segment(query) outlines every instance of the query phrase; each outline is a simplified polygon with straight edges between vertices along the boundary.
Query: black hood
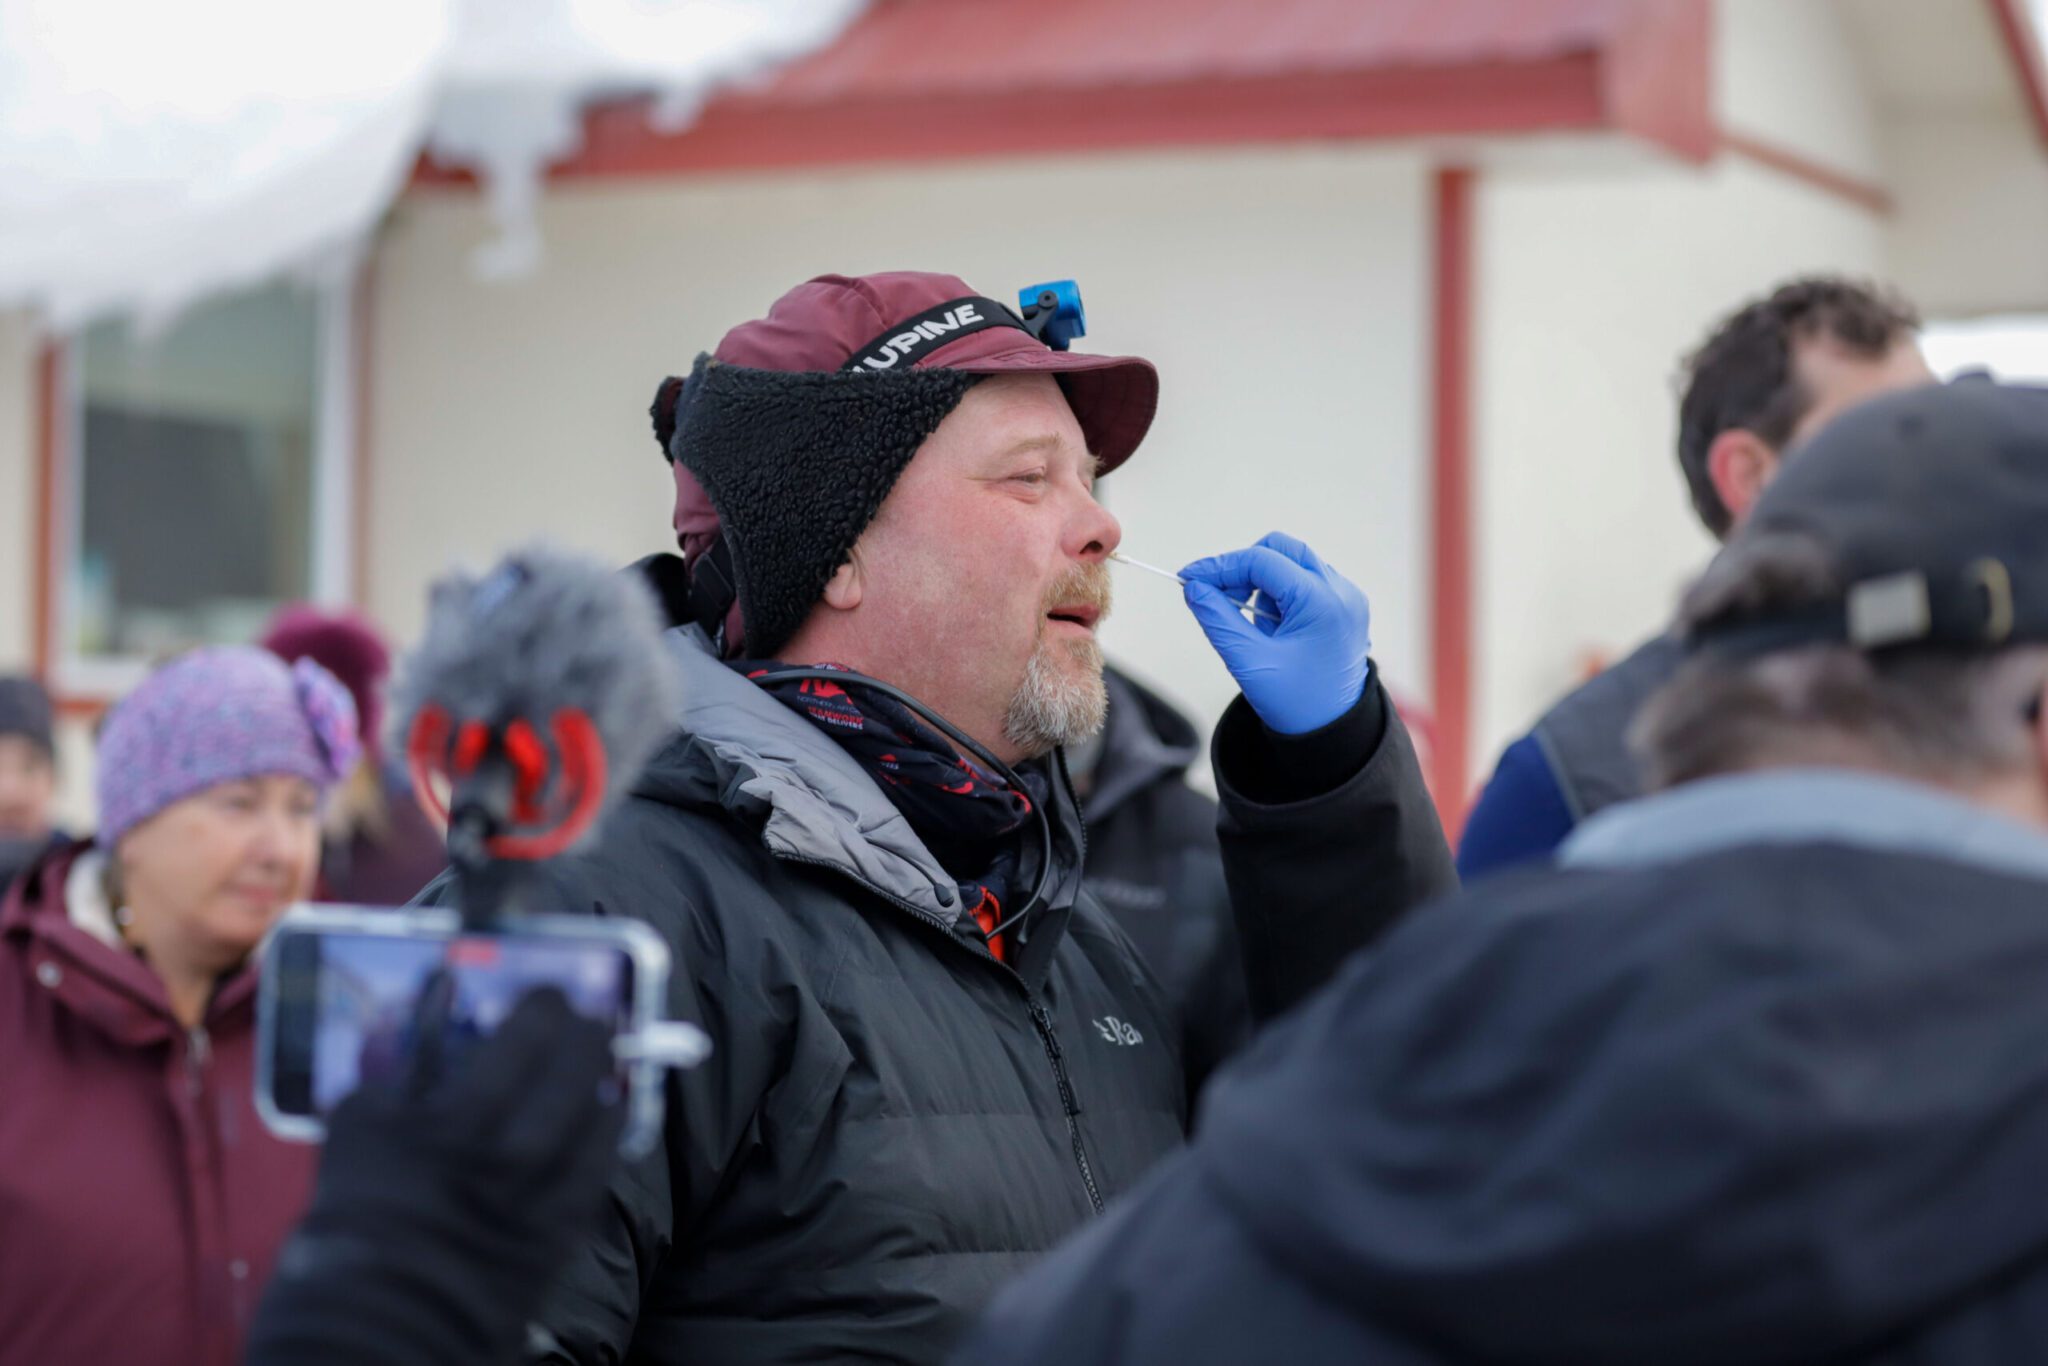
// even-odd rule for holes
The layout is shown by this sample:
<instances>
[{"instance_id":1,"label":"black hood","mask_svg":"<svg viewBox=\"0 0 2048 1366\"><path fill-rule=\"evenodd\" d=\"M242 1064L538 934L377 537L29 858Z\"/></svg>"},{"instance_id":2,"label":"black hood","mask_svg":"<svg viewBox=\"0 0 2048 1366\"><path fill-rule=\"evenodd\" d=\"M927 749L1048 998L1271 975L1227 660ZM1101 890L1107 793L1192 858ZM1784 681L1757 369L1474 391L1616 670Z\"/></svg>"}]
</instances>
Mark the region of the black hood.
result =
<instances>
[{"instance_id":1,"label":"black hood","mask_svg":"<svg viewBox=\"0 0 2048 1366\"><path fill-rule=\"evenodd\" d=\"M1166 701L1115 668L1105 668L1104 681L1108 696L1107 718L1092 769L1092 781L1082 809L1086 821L1099 822L1134 795L1163 780L1178 780L1201 755L1201 739L1192 722Z\"/></svg>"},{"instance_id":2,"label":"black hood","mask_svg":"<svg viewBox=\"0 0 2048 1366\"><path fill-rule=\"evenodd\" d=\"M1727 850L1661 867L1515 875L1421 913L1378 954L1355 962L1314 1004L1266 1035L1211 1089L1197 1159L1264 1253L1362 1319L1409 1335L1434 1358L1574 1366L1803 1361L1863 1352L1995 1295L2048 1254L2048 989L2048 880L1926 856L1822 844Z\"/></svg>"}]
</instances>

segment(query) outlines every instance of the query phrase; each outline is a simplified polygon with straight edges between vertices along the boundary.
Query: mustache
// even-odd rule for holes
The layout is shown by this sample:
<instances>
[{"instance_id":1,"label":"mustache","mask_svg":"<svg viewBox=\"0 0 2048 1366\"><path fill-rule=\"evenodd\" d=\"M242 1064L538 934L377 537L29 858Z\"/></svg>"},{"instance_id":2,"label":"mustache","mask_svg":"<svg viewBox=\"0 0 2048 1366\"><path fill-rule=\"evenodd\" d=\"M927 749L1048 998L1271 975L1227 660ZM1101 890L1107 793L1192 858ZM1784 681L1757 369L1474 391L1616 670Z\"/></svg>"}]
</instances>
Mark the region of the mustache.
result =
<instances>
[{"instance_id":1,"label":"mustache","mask_svg":"<svg viewBox=\"0 0 2048 1366\"><path fill-rule=\"evenodd\" d=\"M1106 563L1077 564L1063 573L1047 591L1042 606L1044 613L1063 606L1084 606L1096 608L1100 619L1106 619L1111 611L1112 592L1110 575Z\"/></svg>"}]
</instances>

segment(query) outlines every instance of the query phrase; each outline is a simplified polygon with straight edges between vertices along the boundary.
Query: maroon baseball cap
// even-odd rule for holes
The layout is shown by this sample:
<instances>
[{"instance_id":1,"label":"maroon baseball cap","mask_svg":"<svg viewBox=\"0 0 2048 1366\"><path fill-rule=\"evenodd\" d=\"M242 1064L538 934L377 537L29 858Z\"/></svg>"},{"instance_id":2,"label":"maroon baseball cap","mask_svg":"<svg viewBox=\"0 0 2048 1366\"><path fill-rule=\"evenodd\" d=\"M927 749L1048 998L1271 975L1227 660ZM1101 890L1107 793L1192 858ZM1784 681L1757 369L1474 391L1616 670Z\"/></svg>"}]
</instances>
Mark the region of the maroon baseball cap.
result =
<instances>
[{"instance_id":1,"label":"maroon baseball cap","mask_svg":"<svg viewBox=\"0 0 2048 1366\"><path fill-rule=\"evenodd\" d=\"M738 325L726 334L713 354L719 362L778 371L945 369L971 374L1049 374L1057 379L1104 474L1120 465L1138 448L1154 417L1158 393L1157 371L1146 359L1058 351L1041 342L1005 304L977 294L956 276L918 272L889 272L857 277L823 275L795 287L776 301L765 318Z\"/></svg>"},{"instance_id":2,"label":"maroon baseball cap","mask_svg":"<svg viewBox=\"0 0 2048 1366\"><path fill-rule=\"evenodd\" d=\"M823 275L791 289L773 304L767 317L739 325L727 333L713 354L717 361L739 367L786 372L826 372L942 369L971 374L1040 373L1055 376L1104 474L1130 457L1150 427L1157 403L1157 371L1144 359L1057 351L1039 340L1006 305L975 293L958 277L920 272L892 272L860 277ZM721 516L697 478L681 460L670 459L676 492L673 524L684 559L693 569L721 538ZM683 380L672 377L662 384L652 411L657 439L668 456ZM741 604L734 599L722 620L726 654L740 651L747 632Z\"/></svg>"}]
</instances>

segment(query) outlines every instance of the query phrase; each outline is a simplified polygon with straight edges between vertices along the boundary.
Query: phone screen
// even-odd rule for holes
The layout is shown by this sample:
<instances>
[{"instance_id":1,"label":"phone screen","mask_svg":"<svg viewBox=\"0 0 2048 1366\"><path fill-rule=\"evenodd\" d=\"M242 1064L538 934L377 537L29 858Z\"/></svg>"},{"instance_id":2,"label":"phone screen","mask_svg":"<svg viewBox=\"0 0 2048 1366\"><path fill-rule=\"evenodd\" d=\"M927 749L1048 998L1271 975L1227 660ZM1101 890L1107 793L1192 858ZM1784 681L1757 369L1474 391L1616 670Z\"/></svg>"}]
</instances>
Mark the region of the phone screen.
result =
<instances>
[{"instance_id":1,"label":"phone screen","mask_svg":"<svg viewBox=\"0 0 2048 1366\"><path fill-rule=\"evenodd\" d=\"M276 1033L272 1044L270 1090L273 1103L285 1115L323 1117L361 1084L394 1081L404 1076L415 1050L421 992L437 968L447 968L454 991L441 1036L446 1067L459 1069L463 1051L493 1033L528 989L547 984L559 989L573 1009L608 1026L615 1034L632 1028L635 983L633 956L619 944L597 940L497 934L436 937L331 929L294 931L285 926L275 952Z\"/></svg>"}]
</instances>

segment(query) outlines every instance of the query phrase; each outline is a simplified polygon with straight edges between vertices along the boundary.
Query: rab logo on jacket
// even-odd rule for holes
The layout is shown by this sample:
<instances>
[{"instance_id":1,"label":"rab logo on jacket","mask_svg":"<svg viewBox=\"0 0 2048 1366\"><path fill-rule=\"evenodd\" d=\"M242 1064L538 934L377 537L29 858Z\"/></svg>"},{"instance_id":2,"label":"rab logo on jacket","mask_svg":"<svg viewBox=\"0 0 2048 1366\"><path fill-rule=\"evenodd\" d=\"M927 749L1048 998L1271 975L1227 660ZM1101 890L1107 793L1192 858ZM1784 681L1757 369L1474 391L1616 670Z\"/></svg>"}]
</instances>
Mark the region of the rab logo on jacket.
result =
<instances>
[{"instance_id":1,"label":"rab logo on jacket","mask_svg":"<svg viewBox=\"0 0 2048 1366\"><path fill-rule=\"evenodd\" d=\"M1137 1029L1114 1016L1091 1020L1098 1032L1107 1042L1120 1046L1135 1046L1143 1043L1143 1036Z\"/></svg>"}]
</instances>

